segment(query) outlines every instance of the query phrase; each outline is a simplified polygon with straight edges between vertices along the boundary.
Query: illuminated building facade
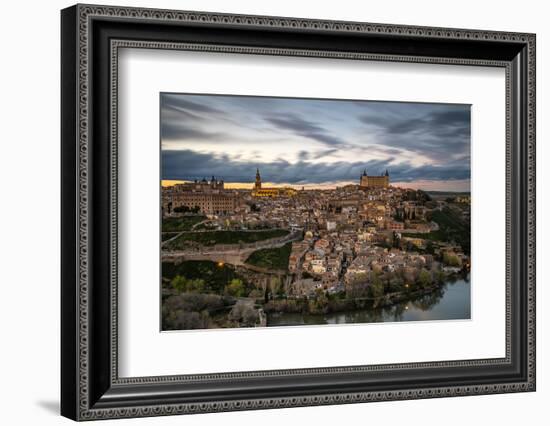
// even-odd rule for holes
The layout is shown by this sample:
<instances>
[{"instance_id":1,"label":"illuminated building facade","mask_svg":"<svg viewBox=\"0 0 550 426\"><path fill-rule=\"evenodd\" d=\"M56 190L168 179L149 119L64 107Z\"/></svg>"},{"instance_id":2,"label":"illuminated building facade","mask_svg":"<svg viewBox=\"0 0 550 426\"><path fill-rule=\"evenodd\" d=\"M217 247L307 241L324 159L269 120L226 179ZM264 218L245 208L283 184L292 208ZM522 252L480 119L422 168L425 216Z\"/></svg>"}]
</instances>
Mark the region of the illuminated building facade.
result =
<instances>
[{"instance_id":1,"label":"illuminated building facade","mask_svg":"<svg viewBox=\"0 0 550 426\"><path fill-rule=\"evenodd\" d=\"M389 188L389 174L387 170L379 176L375 176L367 175L366 169L360 177L360 188Z\"/></svg>"},{"instance_id":2,"label":"illuminated building facade","mask_svg":"<svg viewBox=\"0 0 550 426\"><path fill-rule=\"evenodd\" d=\"M280 187L282 188L274 187L262 187L261 178L260 173L258 168L257 170L255 180L254 188L251 193L253 197L266 197L270 198L279 197L290 197L294 196L298 193L295 189L288 187Z\"/></svg>"},{"instance_id":3,"label":"illuminated building facade","mask_svg":"<svg viewBox=\"0 0 550 426\"><path fill-rule=\"evenodd\" d=\"M178 208L185 207L189 209L196 209L205 214L229 214L235 211L240 205L240 200L238 194L232 191L225 190L223 180L217 180L213 175L211 180L202 179L175 185L171 187L163 188L162 197L163 212L166 214L177 212Z\"/></svg>"}]
</instances>

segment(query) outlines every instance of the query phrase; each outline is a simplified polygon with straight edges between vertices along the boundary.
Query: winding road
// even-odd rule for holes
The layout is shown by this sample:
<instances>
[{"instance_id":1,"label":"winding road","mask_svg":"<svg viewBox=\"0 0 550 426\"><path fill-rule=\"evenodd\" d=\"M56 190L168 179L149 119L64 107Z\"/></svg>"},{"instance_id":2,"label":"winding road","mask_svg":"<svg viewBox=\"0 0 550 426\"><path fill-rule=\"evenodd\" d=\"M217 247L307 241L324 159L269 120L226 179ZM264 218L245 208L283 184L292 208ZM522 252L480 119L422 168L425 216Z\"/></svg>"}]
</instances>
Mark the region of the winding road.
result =
<instances>
[{"instance_id":1,"label":"winding road","mask_svg":"<svg viewBox=\"0 0 550 426\"><path fill-rule=\"evenodd\" d=\"M162 250L162 259L166 261L185 260L207 260L215 262L219 262L248 267L245 263L246 259L256 250L274 248L279 248L290 242L296 241L302 238L302 231L294 231L282 238L274 238L250 244L244 244L241 248L237 247L230 247L226 249L214 247L202 246L200 250L186 250L174 251Z\"/></svg>"}]
</instances>

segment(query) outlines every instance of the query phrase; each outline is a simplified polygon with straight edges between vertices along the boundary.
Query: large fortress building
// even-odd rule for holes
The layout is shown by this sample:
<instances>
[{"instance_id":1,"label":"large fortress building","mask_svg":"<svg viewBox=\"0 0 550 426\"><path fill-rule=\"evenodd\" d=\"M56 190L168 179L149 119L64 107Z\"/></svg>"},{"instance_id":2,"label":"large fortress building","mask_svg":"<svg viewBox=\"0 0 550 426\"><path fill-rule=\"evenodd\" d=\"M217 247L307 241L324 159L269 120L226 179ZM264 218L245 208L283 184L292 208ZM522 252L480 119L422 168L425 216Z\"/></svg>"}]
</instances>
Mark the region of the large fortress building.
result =
<instances>
[{"instance_id":1,"label":"large fortress building","mask_svg":"<svg viewBox=\"0 0 550 426\"><path fill-rule=\"evenodd\" d=\"M240 200L237 193L225 189L223 180L218 180L213 175L210 181L204 179L200 181L187 182L162 189L162 202L163 214L170 214L174 212L174 209L185 207L189 209L196 209L205 214L229 214L234 212L240 205Z\"/></svg>"},{"instance_id":2,"label":"large fortress building","mask_svg":"<svg viewBox=\"0 0 550 426\"><path fill-rule=\"evenodd\" d=\"M360 177L360 181L359 186L362 188L389 188L389 174L387 169L384 173L379 176L372 176L367 174L365 169L363 173Z\"/></svg>"}]
</instances>

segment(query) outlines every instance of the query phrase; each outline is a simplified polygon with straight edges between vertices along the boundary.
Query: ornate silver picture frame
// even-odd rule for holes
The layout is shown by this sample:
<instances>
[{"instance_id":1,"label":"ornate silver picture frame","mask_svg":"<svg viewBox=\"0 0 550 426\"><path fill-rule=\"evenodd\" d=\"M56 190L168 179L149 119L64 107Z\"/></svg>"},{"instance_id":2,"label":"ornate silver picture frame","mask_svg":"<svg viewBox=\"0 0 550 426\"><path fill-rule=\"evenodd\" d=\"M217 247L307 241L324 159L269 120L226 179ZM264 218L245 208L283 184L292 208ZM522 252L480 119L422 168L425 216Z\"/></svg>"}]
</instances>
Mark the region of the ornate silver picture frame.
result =
<instances>
[{"instance_id":1,"label":"ornate silver picture frame","mask_svg":"<svg viewBox=\"0 0 550 426\"><path fill-rule=\"evenodd\" d=\"M86 5L77 5L61 11L62 87L62 113L61 130L62 184L61 381L61 414L74 420L85 420L257 409L531 391L535 391L535 34L347 22ZM118 91L121 77L118 73L119 50L125 48L268 55L274 58L286 56L374 61L496 67L506 71L506 229L501 230L506 236L506 326L505 357L497 358L367 365L330 365L320 368L310 368L137 377L119 377L118 276L118 164L120 160L117 143Z\"/></svg>"}]
</instances>

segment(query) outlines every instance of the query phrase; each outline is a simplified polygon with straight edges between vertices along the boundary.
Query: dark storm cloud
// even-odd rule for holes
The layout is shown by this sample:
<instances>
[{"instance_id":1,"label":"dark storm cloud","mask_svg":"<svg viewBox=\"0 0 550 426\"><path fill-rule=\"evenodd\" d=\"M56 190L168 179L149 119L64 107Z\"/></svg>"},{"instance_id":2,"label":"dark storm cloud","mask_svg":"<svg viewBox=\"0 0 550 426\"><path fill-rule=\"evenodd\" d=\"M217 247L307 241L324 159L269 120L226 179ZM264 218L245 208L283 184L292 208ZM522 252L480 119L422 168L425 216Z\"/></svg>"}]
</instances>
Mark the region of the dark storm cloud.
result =
<instances>
[{"instance_id":1,"label":"dark storm cloud","mask_svg":"<svg viewBox=\"0 0 550 426\"><path fill-rule=\"evenodd\" d=\"M461 107L463 108L444 111L435 112L431 114L431 122L437 125L448 126L462 126L469 123L470 117L470 113L469 108L465 107Z\"/></svg>"},{"instance_id":2,"label":"dark storm cloud","mask_svg":"<svg viewBox=\"0 0 550 426\"><path fill-rule=\"evenodd\" d=\"M332 135L319 125L318 124L293 115L284 115L280 114L273 117L264 117L265 120L280 129L290 131L299 136L309 138L330 146L344 145L346 143L341 139Z\"/></svg>"},{"instance_id":3,"label":"dark storm cloud","mask_svg":"<svg viewBox=\"0 0 550 426\"><path fill-rule=\"evenodd\" d=\"M202 131L181 123L165 123L161 128L161 138L166 141L175 140L206 140L213 141L223 139L224 135L220 133Z\"/></svg>"},{"instance_id":4,"label":"dark storm cloud","mask_svg":"<svg viewBox=\"0 0 550 426\"><path fill-rule=\"evenodd\" d=\"M184 98L183 96L179 95L161 94L161 108L170 109L178 111L183 111L187 113L221 113L221 111L215 108L210 106L203 103L194 102Z\"/></svg>"},{"instance_id":5,"label":"dark storm cloud","mask_svg":"<svg viewBox=\"0 0 550 426\"><path fill-rule=\"evenodd\" d=\"M304 161L309 159L309 153L306 151L302 151L304 150L300 151L299 150L298 157L300 161Z\"/></svg>"},{"instance_id":6,"label":"dark storm cloud","mask_svg":"<svg viewBox=\"0 0 550 426\"><path fill-rule=\"evenodd\" d=\"M397 134L402 135L411 133L415 134L426 135L437 137L443 137L462 136L469 135L470 127L469 111L463 110L458 110L454 111L435 111L425 116L402 121L396 120L386 125L386 131L391 135Z\"/></svg>"},{"instance_id":7,"label":"dark storm cloud","mask_svg":"<svg viewBox=\"0 0 550 426\"><path fill-rule=\"evenodd\" d=\"M213 175L235 182L250 182L258 165L265 180L280 183L323 183L343 181L357 181L364 168L371 174L380 174L388 168L391 182L421 180L449 180L468 179L470 167L470 106L451 104L304 99L214 95L161 94L161 135L163 151L163 178L168 179L199 179Z\"/></svg>"},{"instance_id":8,"label":"dark storm cloud","mask_svg":"<svg viewBox=\"0 0 550 426\"><path fill-rule=\"evenodd\" d=\"M324 132L323 128L316 124L298 117L290 115L280 115L276 117L266 117L265 120L283 129L289 130L293 130L299 133L311 133Z\"/></svg>"},{"instance_id":9,"label":"dark storm cloud","mask_svg":"<svg viewBox=\"0 0 550 426\"><path fill-rule=\"evenodd\" d=\"M439 162L458 154L463 154L469 151L470 143L470 107L465 105L422 105L417 113L412 109L406 114L388 114L384 115L376 114L360 115L359 120L374 130L386 146L404 148L427 156Z\"/></svg>"},{"instance_id":10,"label":"dark storm cloud","mask_svg":"<svg viewBox=\"0 0 550 426\"><path fill-rule=\"evenodd\" d=\"M219 117L223 116L223 112L215 108L205 104L191 101L179 95L161 94L160 100L161 122L161 138L166 141L177 140L219 140L225 136L220 133L207 131L201 123L209 120L214 116Z\"/></svg>"},{"instance_id":11,"label":"dark storm cloud","mask_svg":"<svg viewBox=\"0 0 550 426\"><path fill-rule=\"evenodd\" d=\"M329 150L325 150L317 152L313 155L314 160L315 159L321 159L321 158L329 156L338 152L340 150L336 149L327 149Z\"/></svg>"},{"instance_id":12,"label":"dark storm cloud","mask_svg":"<svg viewBox=\"0 0 550 426\"><path fill-rule=\"evenodd\" d=\"M259 167L264 181L295 184L337 182L342 181L356 181L365 168L369 174L377 175L388 169L392 181L411 181L424 179L443 180L470 179L469 163L459 162L454 167L428 166L414 167L408 164L390 165L394 158L361 162L312 163L305 161L292 163L280 158L271 162L259 164L253 162L233 159L226 155L215 155L199 153L189 150L162 150L162 179L188 180L200 179L214 175L229 182L253 182L256 167Z\"/></svg>"},{"instance_id":13,"label":"dark storm cloud","mask_svg":"<svg viewBox=\"0 0 550 426\"><path fill-rule=\"evenodd\" d=\"M381 147L380 149L385 153L388 155L396 156L402 153L401 150L393 148Z\"/></svg>"}]
</instances>

